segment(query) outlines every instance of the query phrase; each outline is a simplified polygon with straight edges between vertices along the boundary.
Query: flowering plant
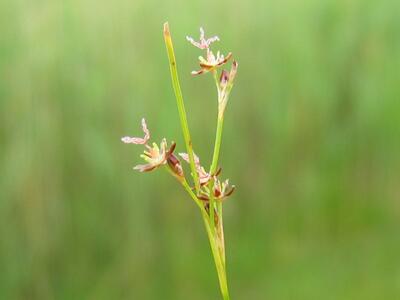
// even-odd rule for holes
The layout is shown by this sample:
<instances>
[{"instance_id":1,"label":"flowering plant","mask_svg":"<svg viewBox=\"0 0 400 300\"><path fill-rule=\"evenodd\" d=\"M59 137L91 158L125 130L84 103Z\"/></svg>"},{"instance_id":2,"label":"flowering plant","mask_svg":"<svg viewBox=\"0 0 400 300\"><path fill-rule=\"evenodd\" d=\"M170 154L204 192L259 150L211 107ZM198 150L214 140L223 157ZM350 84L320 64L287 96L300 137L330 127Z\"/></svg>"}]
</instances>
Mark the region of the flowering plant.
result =
<instances>
[{"instance_id":1,"label":"flowering plant","mask_svg":"<svg viewBox=\"0 0 400 300\"><path fill-rule=\"evenodd\" d=\"M180 160L174 153L176 145L173 141L169 147L165 138L161 141L160 145L153 143L149 146L150 134L145 119L142 119L142 129L145 137L123 137L122 142L127 143L144 145L145 151L141 156L147 164L135 165L134 169L144 173L160 168L164 168L179 181L198 207L202 216L208 236L217 271L221 292L224 300L230 300L226 274L225 245L223 223L223 203L234 191L235 187L228 184L230 180L220 181L219 176L222 169L218 167L218 163L223 127L224 113L237 71L238 65L236 61L232 62L230 71L220 70L223 65L227 64L233 53L229 53L225 56L218 51L215 56L211 50L211 44L220 40L217 36L206 39L203 28L200 28L200 38L198 42L187 36L188 41L197 48L206 51L205 57L199 56L200 71L192 71L192 75L211 73L216 83L218 99L218 109L216 135L211 165L208 171L201 165L199 157L194 153L182 94L179 81L174 51L168 23L164 23L164 36L169 62L173 87L175 94L181 125L186 147L186 153L179 153L180 157L190 165L193 188L189 183L184 173Z\"/></svg>"}]
</instances>

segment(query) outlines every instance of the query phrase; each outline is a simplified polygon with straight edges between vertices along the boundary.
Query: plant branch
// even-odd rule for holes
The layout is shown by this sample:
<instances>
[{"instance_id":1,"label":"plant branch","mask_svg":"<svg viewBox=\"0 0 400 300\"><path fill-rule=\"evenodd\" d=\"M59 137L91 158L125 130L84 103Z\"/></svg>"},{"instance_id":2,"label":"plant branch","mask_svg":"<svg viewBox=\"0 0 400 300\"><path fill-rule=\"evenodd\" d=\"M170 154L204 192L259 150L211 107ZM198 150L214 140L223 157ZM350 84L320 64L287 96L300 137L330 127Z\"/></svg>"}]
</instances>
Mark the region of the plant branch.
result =
<instances>
[{"instance_id":1,"label":"plant branch","mask_svg":"<svg viewBox=\"0 0 400 300\"><path fill-rule=\"evenodd\" d=\"M180 86L177 68L173 45L168 23L167 21L164 25L164 37L167 50L170 68L172 83L177 103L180 119L183 134L190 163L191 171L197 194L200 189L200 185L196 169L193 150L192 141L190 135L184 103L182 93Z\"/></svg>"}]
</instances>

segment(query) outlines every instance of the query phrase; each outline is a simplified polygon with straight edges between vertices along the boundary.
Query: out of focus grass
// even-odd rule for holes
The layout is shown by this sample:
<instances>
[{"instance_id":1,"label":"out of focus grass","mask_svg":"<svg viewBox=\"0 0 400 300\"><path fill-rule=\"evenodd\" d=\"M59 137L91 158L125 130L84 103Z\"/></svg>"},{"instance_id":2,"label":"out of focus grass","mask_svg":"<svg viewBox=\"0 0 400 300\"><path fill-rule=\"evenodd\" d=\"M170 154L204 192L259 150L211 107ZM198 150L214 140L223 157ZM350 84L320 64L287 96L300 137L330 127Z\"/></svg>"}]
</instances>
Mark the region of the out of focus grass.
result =
<instances>
[{"instance_id":1,"label":"out of focus grass","mask_svg":"<svg viewBox=\"0 0 400 300\"><path fill-rule=\"evenodd\" d=\"M208 166L211 158L215 108L214 86L210 78L191 78L189 72L196 67L197 51L184 40L186 34L197 36L201 24L210 35L220 34L220 49L232 51L239 62L239 75L227 110L221 160L223 171L238 187L236 195L226 203L225 218L232 299L363 299L397 299L400 294L400 188L400 83L400 1L341 1L291 0L277 1L110 1L76 0L52 1L2 0L0 7L0 299L189 299L219 299L217 281L211 256L196 208L172 179L162 172L144 175L132 171L131 167L139 161L140 147L122 145L120 136L139 133L139 119L144 115L156 140L166 137L177 141L181 152L183 147L162 37L162 22L170 20L195 149Z\"/></svg>"}]
</instances>

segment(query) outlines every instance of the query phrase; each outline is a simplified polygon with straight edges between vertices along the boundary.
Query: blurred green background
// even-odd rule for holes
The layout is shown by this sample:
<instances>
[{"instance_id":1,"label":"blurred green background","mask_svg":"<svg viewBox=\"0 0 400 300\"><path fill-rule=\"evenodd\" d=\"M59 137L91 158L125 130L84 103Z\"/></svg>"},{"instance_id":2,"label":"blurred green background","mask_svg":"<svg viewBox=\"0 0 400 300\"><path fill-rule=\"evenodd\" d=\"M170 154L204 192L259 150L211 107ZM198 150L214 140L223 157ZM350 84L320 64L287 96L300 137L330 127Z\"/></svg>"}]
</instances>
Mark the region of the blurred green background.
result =
<instances>
[{"instance_id":1,"label":"blurred green background","mask_svg":"<svg viewBox=\"0 0 400 300\"><path fill-rule=\"evenodd\" d=\"M204 26L208 35L218 34L222 40L213 49L232 52L239 63L239 72L226 113L221 159L224 175L237 185L237 192L225 204L225 223L229 280L233 299L309 300L314 299L400 299L400 71L400 1L345 0L158 1L152 0L38 0L1 0L0 8L0 299L192 299L219 299L217 278L203 225L196 207L174 180L164 171L142 174L131 170L140 160L141 147L121 144L121 136L140 134L140 118L145 116L155 141L164 137L178 142L178 151L184 150L162 35L162 22L169 20L175 45L182 85L195 147L205 165L209 165L213 145L216 109L215 88L211 76L190 77L190 71L197 68L198 51L185 40L185 35L198 36L198 26Z\"/></svg>"}]
</instances>

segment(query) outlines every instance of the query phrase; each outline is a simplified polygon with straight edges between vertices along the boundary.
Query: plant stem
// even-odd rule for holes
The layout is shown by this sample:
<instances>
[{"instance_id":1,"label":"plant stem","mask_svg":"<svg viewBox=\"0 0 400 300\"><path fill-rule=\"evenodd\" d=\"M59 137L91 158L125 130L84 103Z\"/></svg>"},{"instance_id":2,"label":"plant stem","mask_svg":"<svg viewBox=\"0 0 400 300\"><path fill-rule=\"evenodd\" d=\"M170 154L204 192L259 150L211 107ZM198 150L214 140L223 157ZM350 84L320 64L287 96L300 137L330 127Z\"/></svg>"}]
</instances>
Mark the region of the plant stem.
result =
<instances>
[{"instance_id":1,"label":"plant stem","mask_svg":"<svg viewBox=\"0 0 400 300\"><path fill-rule=\"evenodd\" d=\"M224 300L230 300L229 292L227 282L225 265L225 261L224 252L220 251L221 247L217 243L217 233L214 229L214 225L206 211L203 204L197 197L192 190L185 179L179 181L188 193L198 206L201 212L206 230L209 241L215 264L217 272L221 293ZM223 238L222 241L223 244Z\"/></svg>"},{"instance_id":2,"label":"plant stem","mask_svg":"<svg viewBox=\"0 0 400 300\"><path fill-rule=\"evenodd\" d=\"M216 267L218 275L219 282L221 293L223 297L224 300L230 300L229 292L227 282L225 267L217 245L215 236L214 236L209 223L208 223L206 218L203 218L207 232L210 244L211 249L213 254L214 260Z\"/></svg>"},{"instance_id":3,"label":"plant stem","mask_svg":"<svg viewBox=\"0 0 400 300\"><path fill-rule=\"evenodd\" d=\"M216 133L214 148L212 161L210 169L210 174L214 174L217 168L218 164L219 155L222 138L223 122L224 121L223 116L218 116L217 126Z\"/></svg>"},{"instance_id":4,"label":"plant stem","mask_svg":"<svg viewBox=\"0 0 400 300\"><path fill-rule=\"evenodd\" d=\"M223 221L223 215L222 204L221 202L217 202L217 210L219 217L219 221L218 226L217 233L220 234L220 241L221 245L220 249L222 262L223 262L224 268L226 268L225 246L224 234Z\"/></svg>"},{"instance_id":5,"label":"plant stem","mask_svg":"<svg viewBox=\"0 0 400 300\"><path fill-rule=\"evenodd\" d=\"M208 217L208 215L203 205L193 192L189 185L188 185L186 180L181 181L183 186L195 202L199 207L203 217L203 219L206 229L214 259L218 275L221 292L224 300L229 300L229 293L227 283L225 267L225 259L221 252L219 251L220 247L218 247L215 230L213 230L213 222Z\"/></svg>"},{"instance_id":6,"label":"plant stem","mask_svg":"<svg viewBox=\"0 0 400 300\"><path fill-rule=\"evenodd\" d=\"M210 174L214 174L217 169L220 150L221 143L222 139L223 121L223 116L218 115L218 118L216 134L213 157L210 169ZM220 245L219 249L224 267L225 269L225 260L226 262L225 253L224 233L223 224L223 220L222 201L216 202L216 207L219 220L217 229L215 232L220 235ZM214 178L210 182L210 189L212 189L214 185ZM210 208L211 206L211 200L210 202ZM210 196L212 193L210 191ZM210 197L210 201L211 199L213 197Z\"/></svg>"},{"instance_id":7,"label":"plant stem","mask_svg":"<svg viewBox=\"0 0 400 300\"><path fill-rule=\"evenodd\" d=\"M164 37L167 50L170 68L172 83L177 103L180 119L183 134L190 163L192 175L197 193L199 192L200 186L196 169L195 163L192 143L190 135L184 103L182 93L180 86L177 68L173 45L169 28L168 21L164 25Z\"/></svg>"},{"instance_id":8,"label":"plant stem","mask_svg":"<svg viewBox=\"0 0 400 300\"><path fill-rule=\"evenodd\" d=\"M219 220L217 229L214 234L219 235L218 241L221 244L217 245L222 264L225 274L225 281L226 279L226 268L225 245L224 238L223 219L223 215L222 202L219 201L215 203ZM220 149L222 140L223 124L224 119L223 116L223 112L218 111L217 126L214 147L212 162L210 168L210 174L214 174L217 171ZM216 72L214 72L214 78L216 85L218 93L218 104L223 101L221 93L219 88L218 77ZM210 189L213 189L214 185L214 178L210 182ZM212 191L210 193L210 199L213 200ZM212 202L210 201L210 207L214 208L214 204L212 207L211 204Z\"/></svg>"},{"instance_id":9,"label":"plant stem","mask_svg":"<svg viewBox=\"0 0 400 300\"><path fill-rule=\"evenodd\" d=\"M223 114L219 111L219 105L222 100L224 100L220 98L222 97L220 88L219 83L218 75L216 71L214 71L213 74L214 80L217 88L218 96L218 112L217 127L214 148L212 161L210 169L210 174L214 174L216 171L218 164L219 155L221 142L222 140L223 118Z\"/></svg>"},{"instance_id":10,"label":"plant stem","mask_svg":"<svg viewBox=\"0 0 400 300\"><path fill-rule=\"evenodd\" d=\"M216 233L215 228L215 203L214 194L212 188L214 185L214 180L215 179L211 178L209 185L211 188L211 190L209 194L209 212L211 228L214 235Z\"/></svg>"}]
</instances>

